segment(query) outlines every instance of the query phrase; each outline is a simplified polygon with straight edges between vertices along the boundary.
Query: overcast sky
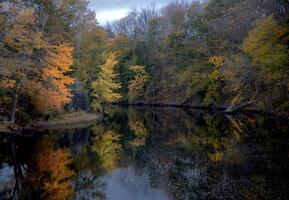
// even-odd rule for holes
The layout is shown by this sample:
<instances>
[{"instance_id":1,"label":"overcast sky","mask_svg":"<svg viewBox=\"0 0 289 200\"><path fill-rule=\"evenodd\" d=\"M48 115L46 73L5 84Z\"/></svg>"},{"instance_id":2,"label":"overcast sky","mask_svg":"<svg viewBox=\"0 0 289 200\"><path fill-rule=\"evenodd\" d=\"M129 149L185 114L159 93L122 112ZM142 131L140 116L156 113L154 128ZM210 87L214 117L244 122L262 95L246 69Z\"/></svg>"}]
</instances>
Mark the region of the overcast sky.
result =
<instances>
[{"instance_id":1,"label":"overcast sky","mask_svg":"<svg viewBox=\"0 0 289 200\"><path fill-rule=\"evenodd\" d=\"M160 6L168 4L168 3L174 1L172 0L90 0L90 8L96 11L96 16L98 21L103 25L108 21L112 21L123 17L127 14L132 7L143 7L156 3L157 6Z\"/></svg>"}]
</instances>

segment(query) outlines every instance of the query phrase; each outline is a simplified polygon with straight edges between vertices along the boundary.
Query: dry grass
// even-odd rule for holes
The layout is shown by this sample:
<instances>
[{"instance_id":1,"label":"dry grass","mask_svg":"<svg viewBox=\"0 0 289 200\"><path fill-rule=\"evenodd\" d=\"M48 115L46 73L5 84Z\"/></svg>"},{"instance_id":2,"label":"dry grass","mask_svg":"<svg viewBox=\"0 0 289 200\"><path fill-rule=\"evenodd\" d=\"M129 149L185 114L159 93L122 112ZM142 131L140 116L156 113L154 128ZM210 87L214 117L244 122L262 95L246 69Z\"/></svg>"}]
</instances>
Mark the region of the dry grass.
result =
<instances>
[{"instance_id":1,"label":"dry grass","mask_svg":"<svg viewBox=\"0 0 289 200\"><path fill-rule=\"evenodd\" d=\"M1 123L0 121L0 132L7 132L8 130L7 126L8 128L8 124L4 123Z\"/></svg>"},{"instance_id":2,"label":"dry grass","mask_svg":"<svg viewBox=\"0 0 289 200\"><path fill-rule=\"evenodd\" d=\"M77 127L82 125L85 124L91 123L97 121L99 118L99 116L95 114L83 112L75 112L71 113L67 113L61 114L55 117L50 119L47 121L38 121L31 124L30 126L36 129L38 128L41 129L45 128L45 129L69 127Z\"/></svg>"},{"instance_id":3,"label":"dry grass","mask_svg":"<svg viewBox=\"0 0 289 200\"><path fill-rule=\"evenodd\" d=\"M49 119L49 121L59 121L59 120L63 121L67 121L67 120L69 121L74 120L72 121L83 120L87 120L91 119L92 120L97 118L97 115L91 113L87 113L87 112L82 111L80 112L74 112L61 114L56 116L56 117Z\"/></svg>"}]
</instances>

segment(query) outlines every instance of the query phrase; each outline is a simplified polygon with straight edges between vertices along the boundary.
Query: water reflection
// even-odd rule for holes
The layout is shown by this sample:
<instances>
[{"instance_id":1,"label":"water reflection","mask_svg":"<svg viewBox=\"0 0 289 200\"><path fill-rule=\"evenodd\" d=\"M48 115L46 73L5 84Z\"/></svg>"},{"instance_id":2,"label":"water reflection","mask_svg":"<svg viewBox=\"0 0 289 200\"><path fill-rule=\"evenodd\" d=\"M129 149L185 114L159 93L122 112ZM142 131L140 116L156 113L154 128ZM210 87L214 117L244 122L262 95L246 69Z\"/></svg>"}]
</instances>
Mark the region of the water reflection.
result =
<instances>
[{"instance_id":1,"label":"water reflection","mask_svg":"<svg viewBox=\"0 0 289 200\"><path fill-rule=\"evenodd\" d=\"M65 148L58 149L54 149L52 142L45 140L38 144L34 151L35 153L29 159L27 163L26 169L26 175L22 182L22 186L20 195L20 199L54 199L52 200L70 199L73 193L72 186L69 180L74 174L73 170L68 167L72 162L69 150Z\"/></svg>"},{"instance_id":2,"label":"water reflection","mask_svg":"<svg viewBox=\"0 0 289 200\"><path fill-rule=\"evenodd\" d=\"M288 170L289 166L289 146L288 123L260 117L212 115L198 111L162 108L158 109L140 108L123 108L114 106L105 108L108 118L104 121L87 128L54 131L50 131L27 138L1 136L0 155L0 199L79 199L124 200L158 200L217 199L287 199L289 182Z\"/></svg>"},{"instance_id":3,"label":"water reflection","mask_svg":"<svg viewBox=\"0 0 289 200\"><path fill-rule=\"evenodd\" d=\"M39 140L35 138L21 138L9 137L1 140L2 142L1 156L5 157L1 164L5 166L1 170L1 199L52 199L56 200L65 199L70 199L73 195L73 189L69 179L75 174L69 166L72 162L69 149L64 148L58 149L54 147L51 138L43 138Z\"/></svg>"}]
</instances>

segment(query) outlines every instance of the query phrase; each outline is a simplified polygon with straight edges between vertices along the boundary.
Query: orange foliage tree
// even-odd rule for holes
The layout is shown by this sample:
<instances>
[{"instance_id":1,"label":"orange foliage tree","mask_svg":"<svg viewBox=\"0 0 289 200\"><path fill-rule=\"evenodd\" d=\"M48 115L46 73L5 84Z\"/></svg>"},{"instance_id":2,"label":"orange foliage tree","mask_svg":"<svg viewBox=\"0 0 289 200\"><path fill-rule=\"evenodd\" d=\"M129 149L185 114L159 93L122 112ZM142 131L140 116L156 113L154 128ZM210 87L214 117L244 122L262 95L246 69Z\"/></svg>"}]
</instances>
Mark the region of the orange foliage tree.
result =
<instances>
[{"instance_id":1,"label":"orange foliage tree","mask_svg":"<svg viewBox=\"0 0 289 200\"><path fill-rule=\"evenodd\" d=\"M9 14L0 16L1 35L3 36L0 40L0 79L0 89L7 90L7 88L14 92L10 96L12 105L11 122L14 123L17 110L18 98L20 95L29 97L38 110L44 112L53 109L60 110L62 106L70 102L71 94L68 85L72 84L74 80L66 74L70 71L73 63L73 48L68 44L61 41L54 41L47 37L41 30L37 22L36 14L33 8L21 8L15 5L10 8Z\"/></svg>"},{"instance_id":2,"label":"orange foliage tree","mask_svg":"<svg viewBox=\"0 0 289 200\"><path fill-rule=\"evenodd\" d=\"M70 90L67 86L73 83L74 79L66 75L65 74L71 70L71 66L73 61L72 53L74 49L67 44L61 44L59 45L48 45L47 50L47 54L44 59L46 66L42 69L41 74L41 84L37 84L37 89L32 91L34 98L33 100L38 109L42 111L46 111L53 108L60 110L62 106L70 102L70 97L72 96Z\"/></svg>"}]
</instances>

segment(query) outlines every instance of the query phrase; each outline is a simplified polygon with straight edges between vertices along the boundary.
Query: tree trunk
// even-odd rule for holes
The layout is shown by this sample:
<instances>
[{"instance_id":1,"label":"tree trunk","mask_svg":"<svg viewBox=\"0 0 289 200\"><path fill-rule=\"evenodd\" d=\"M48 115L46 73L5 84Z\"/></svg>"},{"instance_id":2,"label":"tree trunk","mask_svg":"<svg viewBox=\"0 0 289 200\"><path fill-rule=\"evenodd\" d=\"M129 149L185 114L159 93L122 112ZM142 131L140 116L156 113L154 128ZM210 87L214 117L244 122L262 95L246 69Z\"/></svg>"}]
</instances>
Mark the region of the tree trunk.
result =
<instances>
[{"instance_id":1,"label":"tree trunk","mask_svg":"<svg viewBox=\"0 0 289 200\"><path fill-rule=\"evenodd\" d=\"M18 102L18 98L20 86L20 84L22 83L18 82L16 84L15 92L13 98L13 104L11 118L10 122L13 124L15 123L15 116Z\"/></svg>"},{"instance_id":2,"label":"tree trunk","mask_svg":"<svg viewBox=\"0 0 289 200\"><path fill-rule=\"evenodd\" d=\"M15 199L13 198L18 197L19 191L20 190L19 179L21 177L17 176L19 175L18 172L16 155L15 150L15 145L13 140L11 144L12 150L13 165L14 175L15 181L15 185L13 190L12 199Z\"/></svg>"}]
</instances>

